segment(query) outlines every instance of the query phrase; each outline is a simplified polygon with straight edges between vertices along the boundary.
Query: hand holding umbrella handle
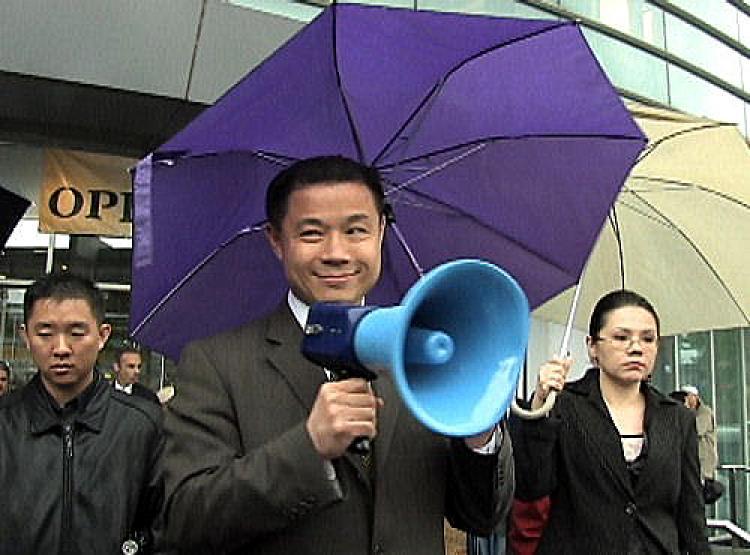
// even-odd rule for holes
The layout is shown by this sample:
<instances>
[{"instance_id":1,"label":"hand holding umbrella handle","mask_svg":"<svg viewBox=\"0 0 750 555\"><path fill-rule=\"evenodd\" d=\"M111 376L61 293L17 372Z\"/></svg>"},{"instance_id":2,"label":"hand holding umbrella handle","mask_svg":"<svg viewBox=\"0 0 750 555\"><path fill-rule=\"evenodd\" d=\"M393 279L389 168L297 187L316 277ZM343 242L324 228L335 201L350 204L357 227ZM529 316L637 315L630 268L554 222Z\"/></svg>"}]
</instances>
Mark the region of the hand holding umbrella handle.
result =
<instances>
[{"instance_id":1,"label":"hand holding umbrella handle","mask_svg":"<svg viewBox=\"0 0 750 555\"><path fill-rule=\"evenodd\" d=\"M511 411L520 418L527 420L533 420L542 418L547 416L554 406L557 394L556 390L550 390L542 406L536 409L529 410L521 408L514 399L511 405ZM572 330L573 322L579 300L580 290L580 279L575 288L573 298L560 348L560 357L568 356L569 352L569 343Z\"/></svg>"}]
</instances>

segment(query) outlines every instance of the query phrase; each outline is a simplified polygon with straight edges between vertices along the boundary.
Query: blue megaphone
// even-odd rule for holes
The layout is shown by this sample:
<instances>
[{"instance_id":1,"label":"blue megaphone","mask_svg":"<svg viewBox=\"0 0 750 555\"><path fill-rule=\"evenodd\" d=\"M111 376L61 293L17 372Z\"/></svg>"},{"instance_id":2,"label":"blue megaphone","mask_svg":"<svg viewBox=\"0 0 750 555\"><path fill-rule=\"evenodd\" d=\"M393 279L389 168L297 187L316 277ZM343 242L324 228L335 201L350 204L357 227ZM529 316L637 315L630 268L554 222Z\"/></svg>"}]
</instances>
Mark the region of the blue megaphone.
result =
<instances>
[{"instance_id":1,"label":"blue megaphone","mask_svg":"<svg viewBox=\"0 0 750 555\"><path fill-rule=\"evenodd\" d=\"M529 305L523 290L513 278L497 266L484 261L467 259L446 263L425 274L406 294L400 305L385 308L327 303L318 303L312 306L306 323L302 351L308 359L329 369L342 378L357 376L370 380L376 378L375 369L389 370L406 405L425 426L442 435L461 437L475 435L487 430L503 418L514 397L527 345L529 329Z\"/></svg>"}]
</instances>

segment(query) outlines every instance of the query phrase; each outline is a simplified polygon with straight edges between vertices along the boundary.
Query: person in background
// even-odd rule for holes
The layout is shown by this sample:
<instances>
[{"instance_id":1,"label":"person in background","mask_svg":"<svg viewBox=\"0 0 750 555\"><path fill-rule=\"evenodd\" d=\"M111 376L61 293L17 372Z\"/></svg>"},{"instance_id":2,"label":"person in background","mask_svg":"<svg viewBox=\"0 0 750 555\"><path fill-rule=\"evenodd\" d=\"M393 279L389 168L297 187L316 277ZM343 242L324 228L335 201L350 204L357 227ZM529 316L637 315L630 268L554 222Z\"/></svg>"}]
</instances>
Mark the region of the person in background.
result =
<instances>
[{"instance_id":1,"label":"person in background","mask_svg":"<svg viewBox=\"0 0 750 555\"><path fill-rule=\"evenodd\" d=\"M551 360L541 366L531 408L540 407L552 389L561 392L549 417L536 420L514 420L512 427L518 496L525 501L549 499L545 521L537 529L541 531L537 554L569 554L594 553L620 554L673 553L709 554L693 414L673 400L662 395L645 381L654 368L659 342L659 317L650 303L635 291L617 290L599 299L591 316L586 344L592 367L577 381L565 383L572 361L568 358Z\"/></svg>"},{"instance_id":2,"label":"person in background","mask_svg":"<svg viewBox=\"0 0 750 555\"><path fill-rule=\"evenodd\" d=\"M328 156L299 161L279 173L267 190L268 240L285 271L290 290L270 315L228 332L188 344L180 358L180 391L167 406L167 480L166 529L171 545L189 553L230 553L358 555L387 553L417 555L444 553L444 516L454 527L487 535L509 511L513 488L511 443L502 423L473 438L448 438L437 435L420 424L404 404L386 372L371 384L360 378L330 381L325 369L304 359L300 349L309 306L318 301L361 303L380 277L382 244L386 225L384 194L378 171L343 157ZM363 455L347 451L352 441L361 436L373 438L371 453Z\"/></svg>"},{"instance_id":3,"label":"person in background","mask_svg":"<svg viewBox=\"0 0 750 555\"><path fill-rule=\"evenodd\" d=\"M160 400L156 394L148 388L139 383L142 364L142 352L136 347L131 345L127 345L118 349L116 356L116 360L113 366L113 370L115 377L113 383L116 390L121 391L129 395L135 395L156 403L160 405Z\"/></svg>"},{"instance_id":4,"label":"person in background","mask_svg":"<svg viewBox=\"0 0 750 555\"><path fill-rule=\"evenodd\" d=\"M33 283L25 292L23 337L38 371L27 386L3 398L0 408L0 489L2 495L2 517L0 521L0 555L55 553L75 555L127 553L149 553L154 544L152 533L163 502L163 483L160 460L163 450L162 409L141 399L117 393L96 368L96 359L110 337L111 327L104 320L104 298L91 281L70 274L46 275Z\"/></svg>"},{"instance_id":5,"label":"person in background","mask_svg":"<svg viewBox=\"0 0 750 555\"><path fill-rule=\"evenodd\" d=\"M698 437L698 449L702 481L715 479L718 462L717 436L714 416L712 410L708 405L704 403L699 394L697 387L690 385L685 385L680 389L685 395L685 406L695 412L696 416L696 426Z\"/></svg>"},{"instance_id":6,"label":"person in background","mask_svg":"<svg viewBox=\"0 0 750 555\"><path fill-rule=\"evenodd\" d=\"M0 397L10 392L11 382L11 369L9 363L5 361L0 361Z\"/></svg>"},{"instance_id":7,"label":"person in background","mask_svg":"<svg viewBox=\"0 0 750 555\"><path fill-rule=\"evenodd\" d=\"M689 409L695 412L696 418L696 430L698 438L698 448L701 476L701 480L703 484L704 499L707 504L715 503L724 491L724 486L716 480L716 471L719 463L716 426L713 411L701 398L697 387L690 385L684 385L679 392L683 398L684 405Z\"/></svg>"}]
</instances>

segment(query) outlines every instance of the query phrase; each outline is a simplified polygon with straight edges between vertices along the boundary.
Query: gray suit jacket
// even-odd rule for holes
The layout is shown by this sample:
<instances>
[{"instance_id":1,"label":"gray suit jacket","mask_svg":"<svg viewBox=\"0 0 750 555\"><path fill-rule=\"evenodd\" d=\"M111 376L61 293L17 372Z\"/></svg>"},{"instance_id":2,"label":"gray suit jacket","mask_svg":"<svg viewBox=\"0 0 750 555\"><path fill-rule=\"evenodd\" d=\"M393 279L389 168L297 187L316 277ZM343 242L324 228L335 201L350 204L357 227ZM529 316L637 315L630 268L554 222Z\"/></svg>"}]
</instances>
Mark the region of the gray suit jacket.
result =
<instances>
[{"instance_id":1,"label":"gray suit jacket","mask_svg":"<svg viewBox=\"0 0 750 555\"><path fill-rule=\"evenodd\" d=\"M379 434L373 442L374 472L365 471L358 456L348 454L334 461L336 477L331 479L304 426L324 376L322 369L305 360L300 352L302 332L285 303L268 317L232 331L188 345L180 358L180 390L168 407L166 423L167 440L166 469L167 478L166 531L173 548L181 552L354 555L367 553L430 554L443 553L443 515L455 526L485 535L506 517L513 491L513 470L509 435L505 433L500 451L497 455L479 455L466 448L462 441L440 437L420 425L403 405L389 377L382 374L373 386L386 403L379 414Z\"/></svg>"}]
</instances>

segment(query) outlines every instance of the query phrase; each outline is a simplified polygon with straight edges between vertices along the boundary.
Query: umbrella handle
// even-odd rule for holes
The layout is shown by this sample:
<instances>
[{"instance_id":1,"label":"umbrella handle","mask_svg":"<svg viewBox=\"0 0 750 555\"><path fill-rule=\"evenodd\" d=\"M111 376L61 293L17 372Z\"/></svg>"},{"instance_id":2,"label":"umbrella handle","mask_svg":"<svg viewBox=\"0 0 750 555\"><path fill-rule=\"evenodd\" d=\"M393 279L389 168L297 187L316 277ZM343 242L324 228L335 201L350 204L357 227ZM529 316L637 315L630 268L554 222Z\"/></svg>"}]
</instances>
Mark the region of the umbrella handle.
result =
<instances>
[{"instance_id":1,"label":"umbrella handle","mask_svg":"<svg viewBox=\"0 0 750 555\"><path fill-rule=\"evenodd\" d=\"M517 416L525 420L535 420L547 416L554 406L558 392L551 390L548 394L543 404L540 408L532 410L522 409L514 399L511 405L511 411ZM569 352L568 349L574 318L579 299L580 291L580 279L576 286L573 299L569 313L564 334L561 342L560 353L560 357L567 356Z\"/></svg>"},{"instance_id":2,"label":"umbrella handle","mask_svg":"<svg viewBox=\"0 0 750 555\"><path fill-rule=\"evenodd\" d=\"M536 420L547 416L554 406L557 394L557 391L550 391L546 398L544 403L540 408L529 410L521 408L514 399L511 405L511 410L513 414L525 420Z\"/></svg>"}]
</instances>

